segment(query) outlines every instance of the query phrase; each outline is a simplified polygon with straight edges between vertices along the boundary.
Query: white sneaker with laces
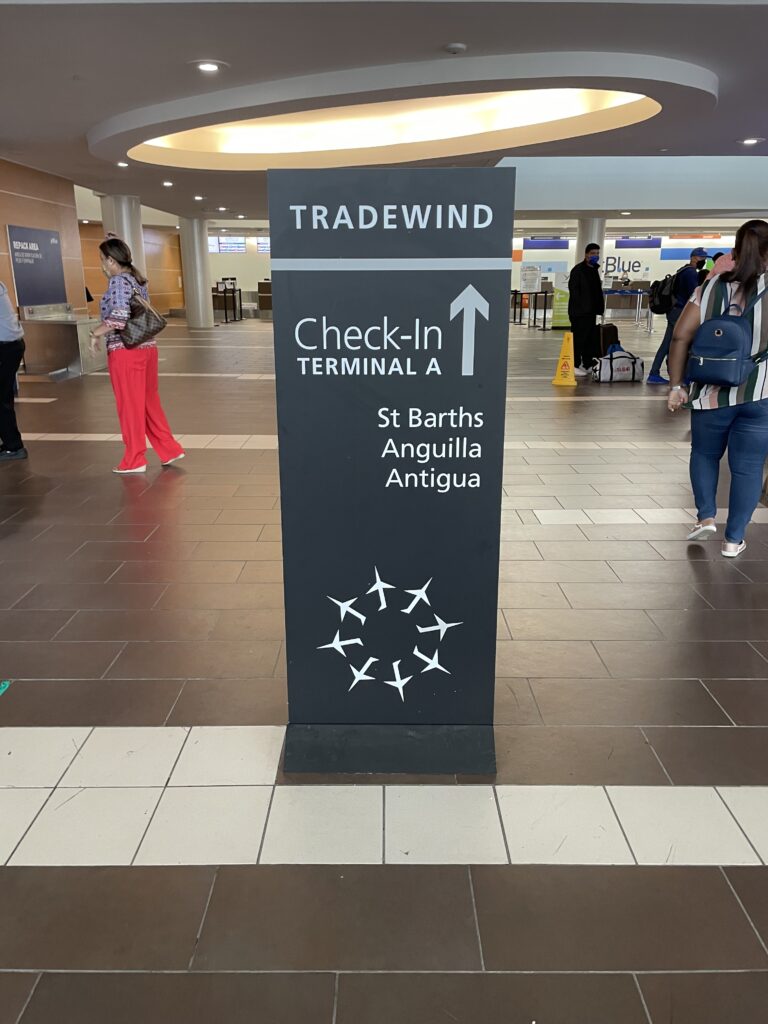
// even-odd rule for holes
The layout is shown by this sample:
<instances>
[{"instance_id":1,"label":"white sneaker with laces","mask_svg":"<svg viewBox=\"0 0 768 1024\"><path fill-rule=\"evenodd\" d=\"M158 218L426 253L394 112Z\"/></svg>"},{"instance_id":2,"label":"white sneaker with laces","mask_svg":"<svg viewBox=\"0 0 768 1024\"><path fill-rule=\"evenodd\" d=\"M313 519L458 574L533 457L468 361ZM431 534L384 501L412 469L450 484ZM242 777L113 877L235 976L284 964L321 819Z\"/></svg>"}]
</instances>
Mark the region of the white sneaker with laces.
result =
<instances>
[{"instance_id":1,"label":"white sneaker with laces","mask_svg":"<svg viewBox=\"0 0 768 1024\"><path fill-rule=\"evenodd\" d=\"M589 376L589 371L583 367L579 366L574 368L574 376L582 378Z\"/></svg>"}]
</instances>

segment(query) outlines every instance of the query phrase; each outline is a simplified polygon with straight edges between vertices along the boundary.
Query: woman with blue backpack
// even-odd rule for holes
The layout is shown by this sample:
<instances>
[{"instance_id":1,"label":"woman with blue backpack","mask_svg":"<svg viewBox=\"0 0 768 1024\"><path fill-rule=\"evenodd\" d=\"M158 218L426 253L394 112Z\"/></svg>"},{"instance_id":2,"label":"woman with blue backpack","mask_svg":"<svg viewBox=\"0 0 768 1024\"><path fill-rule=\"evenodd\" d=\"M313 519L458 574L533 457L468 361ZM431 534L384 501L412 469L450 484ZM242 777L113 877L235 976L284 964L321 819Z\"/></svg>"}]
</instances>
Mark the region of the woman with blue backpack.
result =
<instances>
[{"instance_id":1,"label":"woman with blue backpack","mask_svg":"<svg viewBox=\"0 0 768 1024\"><path fill-rule=\"evenodd\" d=\"M768 221L752 220L743 224L736 235L733 270L714 276L695 292L676 325L669 357L670 377L668 408L673 413L684 407L691 410L692 443L690 473L699 518L687 539L703 539L716 533L716 499L720 462L727 449L731 479L729 506L722 555L731 558L740 555L746 547L744 534L762 494L764 468L768 454L768 270Z\"/></svg>"}]
</instances>

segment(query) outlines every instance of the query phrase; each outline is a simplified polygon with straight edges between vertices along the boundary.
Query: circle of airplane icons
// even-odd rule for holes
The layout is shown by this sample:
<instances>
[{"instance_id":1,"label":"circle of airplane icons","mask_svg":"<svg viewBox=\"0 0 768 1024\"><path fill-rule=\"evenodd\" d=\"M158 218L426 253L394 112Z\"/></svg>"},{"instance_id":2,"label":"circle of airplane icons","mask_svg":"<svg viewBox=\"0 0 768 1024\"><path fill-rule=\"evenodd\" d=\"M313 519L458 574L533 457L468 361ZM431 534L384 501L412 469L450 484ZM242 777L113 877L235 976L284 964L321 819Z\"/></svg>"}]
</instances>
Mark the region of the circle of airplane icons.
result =
<instances>
[{"instance_id":1,"label":"circle of airplane icons","mask_svg":"<svg viewBox=\"0 0 768 1024\"><path fill-rule=\"evenodd\" d=\"M401 701L405 702L405 688L415 675L435 671L450 675L450 671L439 660L439 646L449 630L461 626L463 622L446 622L432 608L428 591L433 581L431 577L421 588L401 591L411 599L400 611L405 615L411 616L417 611L429 609L435 622L425 626L416 624L417 640L410 657L415 659L413 673L403 676L401 668L404 658L391 662L391 673L387 670L382 674L394 677L379 679L383 684L398 690ZM342 639L340 626L331 642L319 646L318 650L336 652L347 660L352 676L349 693L360 683L380 681L371 671L380 660L375 657L364 658L364 640L359 636ZM355 607L356 603L373 594L378 598L378 606L372 614L384 612L390 608L387 591L396 592L399 588L383 580L375 566L373 583L362 598L354 597L348 600L341 600L327 594L328 600L338 607L341 625L348 620L357 620L358 630L365 626L367 615ZM359 662L365 661L357 668L352 658ZM428 649L434 644L434 653L429 654ZM392 593L390 600L395 601Z\"/></svg>"}]
</instances>

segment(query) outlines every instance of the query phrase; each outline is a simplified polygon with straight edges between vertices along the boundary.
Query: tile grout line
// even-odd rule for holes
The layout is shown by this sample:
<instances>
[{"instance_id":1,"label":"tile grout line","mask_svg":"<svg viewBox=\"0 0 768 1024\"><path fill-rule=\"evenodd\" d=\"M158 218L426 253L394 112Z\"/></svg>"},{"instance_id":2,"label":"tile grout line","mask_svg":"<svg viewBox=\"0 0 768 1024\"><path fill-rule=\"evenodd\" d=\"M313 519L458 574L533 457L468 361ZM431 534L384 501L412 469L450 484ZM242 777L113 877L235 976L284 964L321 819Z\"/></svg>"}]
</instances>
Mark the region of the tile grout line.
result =
<instances>
[{"instance_id":1,"label":"tile grout line","mask_svg":"<svg viewBox=\"0 0 768 1024\"><path fill-rule=\"evenodd\" d=\"M494 798L498 815L507 858L507 864L511 865L511 857L507 835L497 790L495 783L492 787Z\"/></svg>"},{"instance_id":2,"label":"tile grout line","mask_svg":"<svg viewBox=\"0 0 768 1024\"><path fill-rule=\"evenodd\" d=\"M748 646L752 648L759 657L768 663L768 658L758 650L755 646L753 641L747 641Z\"/></svg>"},{"instance_id":3,"label":"tile grout line","mask_svg":"<svg viewBox=\"0 0 768 1024\"><path fill-rule=\"evenodd\" d=\"M726 710L717 698L716 698L707 685L702 679L697 680L714 702L720 709L733 727L740 728L736 722Z\"/></svg>"},{"instance_id":4,"label":"tile grout line","mask_svg":"<svg viewBox=\"0 0 768 1024\"><path fill-rule=\"evenodd\" d=\"M331 1024L336 1024L338 1011L338 1001L340 981L340 973L336 971L335 975L333 1008Z\"/></svg>"},{"instance_id":5,"label":"tile grout line","mask_svg":"<svg viewBox=\"0 0 768 1024\"><path fill-rule=\"evenodd\" d=\"M220 869L218 865L214 871L212 882L197 933L192 953L189 960L186 973L191 972L205 923Z\"/></svg>"},{"instance_id":6,"label":"tile grout line","mask_svg":"<svg viewBox=\"0 0 768 1024\"><path fill-rule=\"evenodd\" d=\"M605 794L628 848L636 866L640 866L637 857L627 834L609 793L607 785L603 785L602 788Z\"/></svg>"},{"instance_id":7,"label":"tile grout line","mask_svg":"<svg viewBox=\"0 0 768 1024\"><path fill-rule=\"evenodd\" d=\"M105 669L103 674L99 678L102 680L106 680L108 674L128 647L129 641L125 641L116 655L109 665Z\"/></svg>"},{"instance_id":8,"label":"tile grout line","mask_svg":"<svg viewBox=\"0 0 768 1024\"><path fill-rule=\"evenodd\" d=\"M482 975L523 977L545 975L581 977L588 976L630 978L633 972L628 969L562 970L551 969L541 970L455 970L448 972L444 969L394 970L354 969L346 968L339 972L346 975L407 976L435 975L478 976ZM127 969L118 971L114 968L92 969L51 970L38 966L31 968L19 968L3 969L3 974L19 975L52 973L75 976L97 976L106 974L164 976L189 976L188 969ZM768 968L722 969L647 969L634 971L640 977L661 975L669 977L697 975L716 976L768 975ZM287 968L247 969L243 968L195 972L203 976L210 974L230 976L293 975L331 975L335 973L332 969L295 969Z\"/></svg>"},{"instance_id":9,"label":"tile grout line","mask_svg":"<svg viewBox=\"0 0 768 1024\"><path fill-rule=\"evenodd\" d=\"M757 857L761 866L765 866L765 862L745 829L728 803L720 790L719 786L712 787L719 798Z\"/></svg>"},{"instance_id":10,"label":"tile grout line","mask_svg":"<svg viewBox=\"0 0 768 1024\"><path fill-rule=\"evenodd\" d=\"M59 776L56 782L38 811L17 842L4 862L5 866L10 866L10 862L17 852L22 843L33 827L57 790L61 782L87 743L94 731L96 727L90 727L88 734L78 748L75 753ZM25 788L48 788L46 787L22 787Z\"/></svg>"},{"instance_id":11,"label":"tile grout line","mask_svg":"<svg viewBox=\"0 0 768 1024\"><path fill-rule=\"evenodd\" d=\"M474 886L471 866L467 866L468 879L472 903L474 920L475 924L480 958L481 969L484 974L486 970L482 941L480 932L479 923Z\"/></svg>"},{"instance_id":12,"label":"tile grout line","mask_svg":"<svg viewBox=\"0 0 768 1024\"><path fill-rule=\"evenodd\" d=\"M271 792L264 823L262 835L256 860L256 865L261 865L261 859L266 841L267 831L269 826L272 807L276 793L277 787L276 778L271 787Z\"/></svg>"},{"instance_id":13,"label":"tile grout line","mask_svg":"<svg viewBox=\"0 0 768 1024\"><path fill-rule=\"evenodd\" d=\"M639 729L645 741L650 748L671 786L675 785L664 764L647 735L644 727L640 726Z\"/></svg>"},{"instance_id":14,"label":"tile grout line","mask_svg":"<svg viewBox=\"0 0 768 1024\"><path fill-rule=\"evenodd\" d=\"M28 1008L43 977L43 972L41 971L38 975L26 1000L14 1024L20 1024Z\"/></svg>"},{"instance_id":15,"label":"tile grout line","mask_svg":"<svg viewBox=\"0 0 768 1024\"><path fill-rule=\"evenodd\" d=\"M633 971L632 977L634 981L648 1024L654 1024L652 1017L650 1012L643 992L637 976Z\"/></svg>"},{"instance_id":16,"label":"tile grout line","mask_svg":"<svg viewBox=\"0 0 768 1024\"><path fill-rule=\"evenodd\" d=\"M732 883L724 867L719 865L719 870L745 917L749 923L763 950L768 957L768 946L764 940Z\"/></svg>"},{"instance_id":17,"label":"tile grout line","mask_svg":"<svg viewBox=\"0 0 768 1024\"><path fill-rule=\"evenodd\" d=\"M131 867L135 866L135 861L146 838L158 809L168 789L170 780L175 770L179 760L192 732L192 727L186 728L184 740L172 765L153 809L146 827L143 832L129 864ZM154 789L159 787L139 787L142 788Z\"/></svg>"},{"instance_id":18,"label":"tile grout line","mask_svg":"<svg viewBox=\"0 0 768 1024\"><path fill-rule=\"evenodd\" d=\"M71 615L66 621L53 635L47 642L55 642L57 638L73 621L79 613L79 610L74 610ZM62 609L65 611L69 611L69 609Z\"/></svg>"},{"instance_id":19,"label":"tile grout line","mask_svg":"<svg viewBox=\"0 0 768 1024\"><path fill-rule=\"evenodd\" d=\"M170 718L172 715L182 695L187 684L188 680L184 679L181 684L181 687L170 709L163 722L163 727L167 726Z\"/></svg>"}]
</instances>

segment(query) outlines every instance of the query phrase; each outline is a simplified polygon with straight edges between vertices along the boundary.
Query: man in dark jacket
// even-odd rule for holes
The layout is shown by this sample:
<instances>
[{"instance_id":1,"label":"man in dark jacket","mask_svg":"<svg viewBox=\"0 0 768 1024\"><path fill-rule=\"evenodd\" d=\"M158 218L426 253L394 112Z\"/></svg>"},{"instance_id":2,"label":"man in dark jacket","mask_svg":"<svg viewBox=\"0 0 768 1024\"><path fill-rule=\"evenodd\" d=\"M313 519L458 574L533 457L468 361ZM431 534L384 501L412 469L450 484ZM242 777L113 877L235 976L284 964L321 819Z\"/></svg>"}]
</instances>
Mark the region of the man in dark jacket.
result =
<instances>
[{"instance_id":1,"label":"man in dark jacket","mask_svg":"<svg viewBox=\"0 0 768 1024\"><path fill-rule=\"evenodd\" d=\"M584 260L575 266L569 276L569 297L568 312L574 339L574 372L577 377L585 377L597 353L596 336L596 318L604 314L605 306L602 284L599 272L600 246L594 242L586 246Z\"/></svg>"},{"instance_id":2,"label":"man in dark jacket","mask_svg":"<svg viewBox=\"0 0 768 1024\"><path fill-rule=\"evenodd\" d=\"M662 365L668 357L675 326L691 296L701 282L701 272L705 270L708 255L706 249L698 247L691 251L689 263L678 270L675 275L673 285L673 307L667 314L667 329L655 357L646 382L650 384L668 384L669 380L661 375Z\"/></svg>"}]
</instances>

